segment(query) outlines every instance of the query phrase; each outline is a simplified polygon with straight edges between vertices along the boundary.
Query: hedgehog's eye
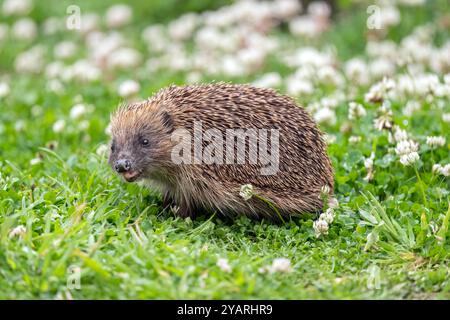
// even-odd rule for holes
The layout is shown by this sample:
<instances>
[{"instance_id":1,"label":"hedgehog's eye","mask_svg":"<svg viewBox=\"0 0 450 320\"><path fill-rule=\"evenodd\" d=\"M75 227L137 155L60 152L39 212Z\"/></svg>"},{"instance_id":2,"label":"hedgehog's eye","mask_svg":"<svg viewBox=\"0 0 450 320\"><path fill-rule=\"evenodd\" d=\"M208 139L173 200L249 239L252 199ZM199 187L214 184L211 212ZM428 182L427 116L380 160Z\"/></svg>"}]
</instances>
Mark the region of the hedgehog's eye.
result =
<instances>
[{"instance_id":1,"label":"hedgehog's eye","mask_svg":"<svg viewBox=\"0 0 450 320\"><path fill-rule=\"evenodd\" d=\"M110 147L112 152L114 152L116 148L115 142L112 142L111 147Z\"/></svg>"},{"instance_id":2,"label":"hedgehog's eye","mask_svg":"<svg viewBox=\"0 0 450 320\"><path fill-rule=\"evenodd\" d=\"M141 143L143 146L148 146L149 144L149 140L147 139L143 139L142 138Z\"/></svg>"}]
</instances>

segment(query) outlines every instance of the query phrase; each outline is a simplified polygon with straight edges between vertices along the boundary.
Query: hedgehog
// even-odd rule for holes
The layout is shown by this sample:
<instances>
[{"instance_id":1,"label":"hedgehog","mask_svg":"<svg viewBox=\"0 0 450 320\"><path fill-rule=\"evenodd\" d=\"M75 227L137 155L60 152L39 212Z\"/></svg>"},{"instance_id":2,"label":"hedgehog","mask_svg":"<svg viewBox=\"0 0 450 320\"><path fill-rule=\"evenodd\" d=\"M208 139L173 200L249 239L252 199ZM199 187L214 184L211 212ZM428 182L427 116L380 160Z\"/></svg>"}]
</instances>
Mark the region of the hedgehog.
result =
<instances>
[{"instance_id":1,"label":"hedgehog","mask_svg":"<svg viewBox=\"0 0 450 320\"><path fill-rule=\"evenodd\" d=\"M318 213L324 209L324 197L332 196L334 183L332 167L321 132L306 110L298 106L293 99L272 89L255 87L247 84L214 83L182 86L172 86L162 89L145 101L123 104L111 115L111 149L108 163L127 182L137 182L161 192L163 208L176 208L177 216L193 218L200 213L218 214L234 217L242 215L258 219L281 220L305 213Z\"/></svg>"}]
</instances>

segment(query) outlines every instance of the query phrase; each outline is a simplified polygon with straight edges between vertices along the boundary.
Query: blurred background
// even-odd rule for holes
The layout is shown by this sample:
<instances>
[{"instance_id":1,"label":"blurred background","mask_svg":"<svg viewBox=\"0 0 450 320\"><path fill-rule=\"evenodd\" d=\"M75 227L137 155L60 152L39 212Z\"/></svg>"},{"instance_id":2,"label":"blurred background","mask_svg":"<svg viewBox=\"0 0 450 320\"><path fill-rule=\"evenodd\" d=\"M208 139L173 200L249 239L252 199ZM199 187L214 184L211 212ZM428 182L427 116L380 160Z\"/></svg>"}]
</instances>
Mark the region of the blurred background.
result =
<instances>
[{"instance_id":1,"label":"blurred background","mask_svg":"<svg viewBox=\"0 0 450 320\"><path fill-rule=\"evenodd\" d=\"M449 297L450 143L450 9L448 0L301 1L297 0L157 0L135 1L49 0L0 0L0 298L84 299L89 298L292 298L321 299L408 298L421 299ZM195 220L176 218L173 212L162 208L159 193L120 181L107 164L110 113L122 103L145 99L170 84L186 84L225 81L272 88L291 96L315 118L325 136L335 172L335 195L340 203L330 224L322 219L319 229L313 216L301 216L282 226L240 218L230 223L206 217ZM82 290L69 290L66 283L73 270L81 271Z\"/></svg>"},{"instance_id":2,"label":"blurred background","mask_svg":"<svg viewBox=\"0 0 450 320\"><path fill-rule=\"evenodd\" d=\"M0 107L2 112L0 126L4 142L20 148L1 148L0 155L23 159L24 163L40 157L37 147L45 146L51 141L62 141L61 147L71 152L79 151L79 142L86 143L92 148L107 147L109 114L122 101L145 99L161 88L170 84L186 84L215 81L249 82L255 85L276 88L294 97L309 110L330 135L332 140L341 136L342 124L336 119L347 114L347 108L339 108L344 102L363 96L371 86L384 78L404 73L403 88L408 86L407 75L419 75L425 79L429 71L441 76L449 72L450 43L449 38L450 14L447 0L350 1L250 0L182 0L118 1L1 0L0 5ZM23 130L36 120L40 123L34 130Z\"/></svg>"},{"instance_id":3,"label":"blurred background","mask_svg":"<svg viewBox=\"0 0 450 320\"><path fill-rule=\"evenodd\" d=\"M183 84L223 80L277 88L295 97L332 131L339 105L343 101L363 92L373 83L409 65L418 73L425 68L443 75L450 70L449 37L450 15L447 0L350 1L250 0L158 0L119 2L115 1L1 0L0 5L0 107L2 112L0 126L6 142L23 148L2 148L0 154L29 159L38 146L44 146L58 137L71 152L78 149L77 141L89 143L94 147L107 141L107 124L110 112L122 101L146 98L162 87L173 83ZM22 131L28 124L39 118L39 131Z\"/></svg>"}]
</instances>

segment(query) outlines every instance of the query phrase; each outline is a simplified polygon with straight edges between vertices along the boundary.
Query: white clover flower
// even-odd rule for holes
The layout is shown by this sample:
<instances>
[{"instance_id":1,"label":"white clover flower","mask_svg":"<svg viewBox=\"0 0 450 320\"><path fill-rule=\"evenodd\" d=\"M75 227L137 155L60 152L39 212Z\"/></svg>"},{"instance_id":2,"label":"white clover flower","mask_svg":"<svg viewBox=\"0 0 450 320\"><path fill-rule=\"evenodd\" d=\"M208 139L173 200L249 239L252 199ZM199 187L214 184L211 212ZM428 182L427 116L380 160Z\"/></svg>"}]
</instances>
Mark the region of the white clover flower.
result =
<instances>
[{"instance_id":1,"label":"white clover flower","mask_svg":"<svg viewBox=\"0 0 450 320\"><path fill-rule=\"evenodd\" d=\"M400 163L404 165L404 166L408 166L413 164L417 162L420 158L418 153L417 152L419 149L419 144L415 142L412 140L405 140L398 142L395 148L395 153L400 156Z\"/></svg>"},{"instance_id":2,"label":"white clover flower","mask_svg":"<svg viewBox=\"0 0 450 320\"><path fill-rule=\"evenodd\" d=\"M432 172L437 173L441 173L441 171L443 168L444 167L440 164L434 164L432 168Z\"/></svg>"},{"instance_id":3,"label":"white clover flower","mask_svg":"<svg viewBox=\"0 0 450 320\"><path fill-rule=\"evenodd\" d=\"M12 27L12 33L15 38L23 40L33 40L37 35L37 26L35 22L31 19L27 18L23 18L17 21L16 21Z\"/></svg>"},{"instance_id":4,"label":"white clover flower","mask_svg":"<svg viewBox=\"0 0 450 320\"><path fill-rule=\"evenodd\" d=\"M441 174L447 177L449 177L450 175L450 164L445 164L447 165L443 166L440 172L441 172Z\"/></svg>"},{"instance_id":5,"label":"white clover flower","mask_svg":"<svg viewBox=\"0 0 450 320\"><path fill-rule=\"evenodd\" d=\"M20 119L15 122L14 127L15 131L20 132L24 130L26 126L26 122L24 120Z\"/></svg>"},{"instance_id":6,"label":"white clover flower","mask_svg":"<svg viewBox=\"0 0 450 320\"><path fill-rule=\"evenodd\" d=\"M242 62L237 59L236 57L230 56L226 56L223 61L221 68L223 73L229 76L235 77L237 76L241 76L245 74L245 68Z\"/></svg>"},{"instance_id":7,"label":"white clover flower","mask_svg":"<svg viewBox=\"0 0 450 320\"><path fill-rule=\"evenodd\" d=\"M285 258L277 258L273 260L272 264L268 269L269 273L273 273L277 272L284 273L288 273L292 271L291 263L289 259Z\"/></svg>"},{"instance_id":8,"label":"white clover flower","mask_svg":"<svg viewBox=\"0 0 450 320\"><path fill-rule=\"evenodd\" d=\"M444 83L448 85L450 85L450 73L446 73L448 74L444 75Z\"/></svg>"},{"instance_id":9,"label":"white clover flower","mask_svg":"<svg viewBox=\"0 0 450 320\"><path fill-rule=\"evenodd\" d=\"M396 88L397 94L407 95L411 95L414 93L415 89L415 82L413 78L409 75L402 74L398 76L397 81L397 86ZM414 100L409 100L411 101L415 101L414 103L418 102Z\"/></svg>"},{"instance_id":10,"label":"white clover flower","mask_svg":"<svg viewBox=\"0 0 450 320\"><path fill-rule=\"evenodd\" d=\"M445 122L450 123L450 113L446 113L442 115L442 120Z\"/></svg>"},{"instance_id":11,"label":"white clover flower","mask_svg":"<svg viewBox=\"0 0 450 320\"><path fill-rule=\"evenodd\" d=\"M98 29L100 18L96 13L85 13L87 14L82 14L81 19L82 20L80 32L84 35L86 35Z\"/></svg>"},{"instance_id":12,"label":"white clover flower","mask_svg":"<svg viewBox=\"0 0 450 320\"><path fill-rule=\"evenodd\" d=\"M90 50L90 55L95 64L99 66L104 67L115 50L119 50L124 44L125 40L122 34L118 32L111 32L106 35L100 32L92 32L87 35L86 40L87 45Z\"/></svg>"},{"instance_id":13,"label":"white clover flower","mask_svg":"<svg viewBox=\"0 0 450 320\"><path fill-rule=\"evenodd\" d=\"M126 80L119 84L118 92L120 96L126 98L126 97L130 97L135 95L139 92L140 88L140 87L139 83L133 80Z\"/></svg>"},{"instance_id":14,"label":"white clover flower","mask_svg":"<svg viewBox=\"0 0 450 320\"><path fill-rule=\"evenodd\" d=\"M48 82L46 86L48 91L56 94L60 94L64 92L64 87L62 83L59 80L53 79L49 81Z\"/></svg>"},{"instance_id":15,"label":"white clover flower","mask_svg":"<svg viewBox=\"0 0 450 320\"><path fill-rule=\"evenodd\" d=\"M361 141L362 139L362 137L360 136L350 136L348 141L350 142L348 143L355 144Z\"/></svg>"},{"instance_id":16,"label":"white clover flower","mask_svg":"<svg viewBox=\"0 0 450 320\"><path fill-rule=\"evenodd\" d=\"M336 109L340 102L346 98L342 96L337 93L333 96L330 96L321 98L320 103L321 106L324 107L332 109Z\"/></svg>"},{"instance_id":17,"label":"white clover flower","mask_svg":"<svg viewBox=\"0 0 450 320\"><path fill-rule=\"evenodd\" d=\"M364 161L364 165L367 170L371 170L373 168L373 164L374 162L372 157L368 157L370 158L366 158Z\"/></svg>"},{"instance_id":18,"label":"white clover flower","mask_svg":"<svg viewBox=\"0 0 450 320\"><path fill-rule=\"evenodd\" d=\"M405 140L398 142L395 149L396 154L400 156L410 154L408 153L416 152L418 151L418 147L419 147L418 143L417 143L412 140Z\"/></svg>"},{"instance_id":19,"label":"white clover flower","mask_svg":"<svg viewBox=\"0 0 450 320\"><path fill-rule=\"evenodd\" d=\"M411 100L407 102L405 107L403 109L403 114L408 117L411 117L415 112L420 110L421 109L421 105L419 101L413 100Z\"/></svg>"},{"instance_id":20,"label":"white clover flower","mask_svg":"<svg viewBox=\"0 0 450 320\"><path fill-rule=\"evenodd\" d=\"M395 128L394 134L394 138L395 142L398 142L403 141L408 139L408 133L404 130L397 126Z\"/></svg>"},{"instance_id":21,"label":"white clover flower","mask_svg":"<svg viewBox=\"0 0 450 320\"><path fill-rule=\"evenodd\" d=\"M54 123L52 128L55 133L59 133L63 131L65 127L65 123L66 124L65 120L61 119L59 120L58 120Z\"/></svg>"},{"instance_id":22,"label":"white clover flower","mask_svg":"<svg viewBox=\"0 0 450 320\"><path fill-rule=\"evenodd\" d=\"M261 78L253 82L253 85L257 87L270 88L277 87L281 85L282 81L282 79L279 73L275 72L265 73Z\"/></svg>"},{"instance_id":23,"label":"white clover flower","mask_svg":"<svg viewBox=\"0 0 450 320\"><path fill-rule=\"evenodd\" d=\"M357 58L355 58L346 62L344 68L345 74L347 78L363 85L364 85L368 84L370 80L369 73L367 72L368 68L367 64L362 60Z\"/></svg>"},{"instance_id":24,"label":"white clover flower","mask_svg":"<svg viewBox=\"0 0 450 320\"><path fill-rule=\"evenodd\" d=\"M68 70L68 80L75 79L84 82L88 82L95 81L99 79L101 75L100 69L95 66L90 62L86 60L77 60Z\"/></svg>"},{"instance_id":25,"label":"white clover flower","mask_svg":"<svg viewBox=\"0 0 450 320\"><path fill-rule=\"evenodd\" d=\"M60 61L53 61L46 65L45 70L45 76L48 78L53 79L58 78L65 72L66 66Z\"/></svg>"},{"instance_id":26,"label":"white clover flower","mask_svg":"<svg viewBox=\"0 0 450 320\"><path fill-rule=\"evenodd\" d=\"M46 35L52 35L63 30L64 30L65 25L64 21L65 20L58 17L50 17L43 21L43 33ZM84 25L84 21L83 19L83 23Z\"/></svg>"},{"instance_id":27,"label":"white clover flower","mask_svg":"<svg viewBox=\"0 0 450 320\"><path fill-rule=\"evenodd\" d=\"M117 4L112 6L107 10L106 15L106 23L108 27L113 28L118 28L126 25L129 24L132 19L132 15L133 15L131 7L127 5L123 4Z\"/></svg>"},{"instance_id":28,"label":"white clover flower","mask_svg":"<svg viewBox=\"0 0 450 320\"><path fill-rule=\"evenodd\" d=\"M400 14L400 12L398 8L394 6L389 5L387 6L382 7L380 15L380 23L382 28L384 29L390 26L398 25L401 19Z\"/></svg>"},{"instance_id":29,"label":"white clover flower","mask_svg":"<svg viewBox=\"0 0 450 320\"><path fill-rule=\"evenodd\" d=\"M408 166L413 164L417 162L420 158L418 153L416 152L410 152L412 153L405 154L400 157L400 161L404 166Z\"/></svg>"},{"instance_id":30,"label":"white clover flower","mask_svg":"<svg viewBox=\"0 0 450 320\"><path fill-rule=\"evenodd\" d=\"M309 14L315 17L329 17L331 13L331 9L329 4L324 1L313 1L308 4L307 10L308 14Z\"/></svg>"},{"instance_id":31,"label":"white clover flower","mask_svg":"<svg viewBox=\"0 0 450 320\"><path fill-rule=\"evenodd\" d=\"M222 271L228 273L232 271L232 269L228 262L228 260L223 258L219 258L216 264Z\"/></svg>"},{"instance_id":32,"label":"white clover flower","mask_svg":"<svg viewBox=\"0 0 450 320\"><path fill-rule=\"evenodd\" d=\"M168 37L165 35L163 26L158 25L154 25L147 27L142 33L142 37L145 42L146 42L150 51L159 52L163 52L169 45Z\"/></svg>"},{"instance_id":33,"label":"white clover flower","mask_svg":"<svg viewBox=\"0 0 450 320\"><path fill-rule=\"evenodd\" d=\"M287 92L291 95L297 96L302 95L309 95L313 93L314 92L314 88L313 84L309 80L296 77L291 77L287 79L286 87L287 85Z\"/></svg>"},{"instance_id":34,"label":"white clover flower","mask_svg":"<svg viewBox=\"0 0 450 320\"><path fill-rule=\"evenodd\" d=\"M443 165L439 164L434 164L432 170L435 173L443 175L447 177L450 176L450 164Z\"/></svg>"},{"instance_id":35,"label":"white clover flower","mask_svg":"<svg viewBox=\"0 0 450 320\"><path fill-rule=\"evenodd\" d=\"M366 93L365 97L365 101L368 102L379 102L383 100L389 92L393 90L395 87L395 83L392 79L384 77L382 81L375 84L370 88L368 93Z\"/></svg>"},{"instance_id":36,"label":"white clover flower","mask_svg":"<svg viewBox=\"0 0 450 320\"><path fill-rule=\"evenodd\" d=\"M374 124L375 128L379 131L381 131L384 129L388 129L392 128L392 118L393 114L389 106L389 104L383 103L383 105L377 110L378 114L378 117L374 120Z\"/></svg>"},{"instance_id":37,"label":"white clover flower","mask_svg":"<svg viewBox=\"0 0 450 320\"><path fill-rule=\"evenodd\" d=\"M435 97L445 97L450 95L450 86L448 85L439 83L436 87L434 92L433 93ZM431 101L433 101L433 98L431 98ZM441 101L443 100L438 100Z\"/></svg>"},{"instance_id":38,"label":"white clover flower","mask_svg":"<svg viewBox=\"0 0 450 320\"><path fill-rule=\"evenodd\" d=\"M446 141L445 137L441 136L428 136L426 139L426 144L433 148L445 146Z\"/></svg>"},{"instance_id":39,"label":"white clover flower","mask_svg":"<svg viewBox=\"0 0 450 320\"><path fill-rule=\"evenodd\" d=\"M5 0L2 7L2 11L5 16L18 15L25 15L29 13L32 9L33 8L33 4L31 0Z\"/></svg>"},{"instance_id":40,"label":"white clover flower","mask_svg":"<svg viewBox=\"0 0 450 320\"><path fill-rule=\"evenodd\" d=\"M337 71L334 67L330 66L326 65L328 66L323 66L317 69L317 78L319 82L326 84L331 84L339 87L344 83L344 79L341 74L337 72Z\"/></svg>"},{"instance_id":41,"label":"white clover flower","mask_svg":"<svg viewBox=\"0 0 450 320\"><path fill-rule=\"evenodd\" d=\"M38 73L42 70L43 66L44 47L40 46L36 46L28 50L19 54L16 58L14 64L15 70L20 73Z\"/></svg>"},{"instance_id":42,"label":"white clover flower","mask_svg":"<svg viewBox=\"0 0 450 320\"><path fill-rule=\"evenodd\" d=\"M34 158L30 160L30 165L33 166L38 164L42 162L42 159L38 157Z\"/></svg>"},{"instance_id":43,"label":"white clover flower","mask_svg":"<svg viewBox=\"0 0 450 320\"><path fill-rule=\"evenodd\" d=\"M75 43L71 41L62 41L55 46L54 50L54 54L56 58L61 59L69 58L75 54L77 48Z\"/></svg>"},{"instance_id":44,"label":"white clover flower","mask_svg":"<svg viewBox=\"0 0 450 320\"><path fill-rule=\"evenodd\" d=\"M323 185L321 188L321 194L324 195L328 195L330 192L330 187L327 185Z\"/></svg>"},{"instance_id":45,"label":"white clover flower","mask_svg":"<svg viewBox=\"0 0 450 320\"><path fill-rule=\"evenodd\" d=\"M438 87L439 87L440 83L438 76L434 74L423 74L419 76L416 76L414 80L415 82L415 91L419 93L420 95L425 96L429 94L433 95L435 94Z\"/></svg>"},{"instance_id":46,"label":"white clover flower","mask_svg":"<svg viewBox=\"0 0 450 320\"><path fill-rule=\"evenodd\" d=\"M70 111L70 117L75 120L81 118L85 113L86 115L87 110L86 106L83 104L80 103L73 106Z\"/></svg>"},{"instance_id":47,"label":"white clover flower","mask_svg":"<svg viewBox=\"0 0 450 320\"><path fill-rule=\"evenodd\" d=\"M375 153L373 152L372 152L370 157L366 158L365 157L364 164L366 171L367 169L367 174L364 178L364 180L368 182L372 180L374 176L374 171L373 166L375 157Z\"/></svg>"},{"instance_id":48,"label":"white clover flower","mask_svg":"<svg viewBox=\"0 0 450 320\"><path fill-rule=\"evenodd\" d=\"M332 208L328 208L324 213L320 214L319 219L320 220L322 220L326 221L328 225L332 223L334 219L334 210Z\"/></svg>"},{"instance_id":49,"label":"white clover flower","mask_svg":"<svg viewBox=\"0 0 450 320\"><path fill-rule=\"evenodd\" d=\"M311 38L318 36L323 30L322 26L313 18L309 16L300 16L291 20L289 24L289 31L295 36L301 36Z\"/></svg>"},{"instance_id":50,"label":"white clover flower","mask_svg":"<svg viewBox=\"0 0 450 320\"><path fill-rule=\"evenodd\" d=\"M368 41L366 48L366 53L371 57L379 57L377 56L395 58L397 54L398 49L396 43L393 41Z\"/></svg>"},{"instance_id":51,"label":"white clover flower","mask_svg":"<svg viewBox=\"0 0 450 320\"><path fill-rule=\"evenodd\" d=\"M380 58L373 60L369 65L369 71L372 77L376 79L378 79L387 76L392 76L395 72L395 63L390 60L392 59L384 58Z\"/></svg>"},{"instance_id":52,"label":"white clover flower","mask_svg":"<svg viewBox=\"0 0 450 320\"><path fill-rule=\"evenodd\" d=\"M9 95L10 91L10 87L8 83L6 82L0 82L0 98L7 97L5 96Z\"/></svg>"},{"instance_id":53,"label":"white clover flower","mask_svg":"<svg viewBox=\"0 0 450 320\"><path fill-rule=\"evenodd\" d=\"M324 141L328 144L332 144L336 142L337 138L336 135L330 134L324 134L323 137Z\"/></svg>"},{"instance_id":54,"label":"white clover flower","mask_svg":"<svg viewBox=\"0 0 450 320\"><path fill-rule=\"evenodd\" d=\"M355 102L351 102L349 103L348 118L351 120L363 117L366 115L366 111L364 107L360 104Z\"/></svg>"},{"instance_id":55,"label":"white clover flower","mask_svg":"<svg viewBox=\"0 0 450 320\"><path fill-rule=\"evenodd\" d=\"M177 19L169 23L168 28L168 33L170 37L176 40L186 40L190 38L193 34L196 27L199 21L198 16L194 13L188 13L183 15Z\"/></svg>"},{"instance_id":56,"label":"white clover flower","mask_svg":"<svg viewBox=\"0 0 450 320\"><path fill-rule=\"evenodd\" d=\"M319 236L324 235L328 234L329 227L328 223L324 220L323 219L319 219L313 222L313 226L316 236L317 237L321 237Z\"/></svg>"},{"instance_id":57,"label":"white clover flower","mask_svg":"<svg viewBox=\"0 0 450 320\"><path fill-rule=\"evenodd\" d=\"M205 50L213 50L217 48L220 48L220 40L223 39L222 35L219 29L215 27L206 26L206 27L201 28L196 34L194 39L196 44L200 49Z\"/></svg>"},{"instance_id":58,"label":"white clover flower","mask_svg":"<svg viewBox=\"0 0 450 320\"><path fill-rule=\"evenodd\" d=\"M253 194L253 186L250 184L246 184L241 186L239 195L246 201L252 198Z\"/></svg>"},{"instance_id":59,"label":"white clover flower","mask_svg":"<svg viewBox=\"0 0 450 320\"><path fill-rule=\"evenodd\" d=\"M302 5L301 2L294 0L275 0L273 3L272 8L274 15L278 18L282 20L287 20L295 16L299 13L300 13L302 9Z\"/></svg>"},{"instance_id":60,"label":"white clover flower","mask_svg":"<svg viewBox=\"0 0 450 320\"><path fill-rule=\"evenodd\" d=\"M23 236L26 232L27 231L25 226L21 225L18 226L14 228L10 231L9 236L11 238L18 236L19 237Z\"/></svg>"},{"instance_id":61,"label":"white clover flower","mask_svg":"<svg viewBox=\"0 0 450 320\"><path fill-rule=\"evenodd\" d=\"M259 273L264 274L262 273L267 273L269 270L270 266L262 266L264 267L260 267L258 270Z\"/></svg>"},{"instance_id":62,"label":"white clover flower","mask_svg":"<svg viewBox=\"0 0 450 320\"><path fill-rule=\"evenodd\" d=\"M108 54L107 61L107 66L110 68L122 68L126 69L129 68L133 68L139 65L142 59L141 54L137 50L130 48L120 48Z\"/></svg>"},{"instance_id":63,"label":"white clover flower","mask_svg":"<svg viewBox=\"0 0 450 320\"><path fill-rule=\"evenodd\" d=\"M314 113L313 118L319 123L326 123L330 125L335 125L337 120L335 111L327 107L322 107Z\"/></svg>"}]
</instances>

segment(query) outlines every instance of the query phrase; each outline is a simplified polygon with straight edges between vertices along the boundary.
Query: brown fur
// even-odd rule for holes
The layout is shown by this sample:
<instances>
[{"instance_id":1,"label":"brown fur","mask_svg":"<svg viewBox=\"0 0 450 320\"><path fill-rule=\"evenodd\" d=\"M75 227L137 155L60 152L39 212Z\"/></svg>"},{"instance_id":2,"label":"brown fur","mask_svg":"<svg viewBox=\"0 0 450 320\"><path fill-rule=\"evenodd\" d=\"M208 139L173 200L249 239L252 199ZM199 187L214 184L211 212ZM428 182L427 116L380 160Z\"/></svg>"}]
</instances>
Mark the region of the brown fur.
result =
<instances>
[{"instance_id":1,"label":"brown fur","mask_svg":"<svg viewBox=\"0 0 450 320\"><path fill-rule=\"evenodd\" d=\"M270 89L257 88L247 85L219 84L196 85L182 87L172 86L162 90L146 101L125 106L119 109L112 117L112 135L116 145L122 150L128 145L128 151L136 162L136 167L144 180L157 187L164 193L165 203L176 203L180 207L178 214L183 217L194 216L197 210L206 209L210 211L217 211L226 215L245 214L251 217L263 217L277 219L277 214L267 203L255 197L246 201L239 196L240 187L244 184L252 184L256 193L274 204L285 217L305 212L315 212L322 209L321 188L327 186L333 193L333 173L330 161L326 153L326 146L316 125L305 110L297 106L291 98L281 95ZM204 129L217 128L223 132L229 128L279 129L279 172L275 175L264 176L260 174L261 164L229 165L183 164L177 165L172 162L170 155L174 143L170 138L173 131L181 127L193 132L193 120L202 121ZM142 133L151 139L151 148L141 151L133 142ZM110 162L114 162L121 151L116 150L111 153Z\"/></svg>"}]
</instances>

